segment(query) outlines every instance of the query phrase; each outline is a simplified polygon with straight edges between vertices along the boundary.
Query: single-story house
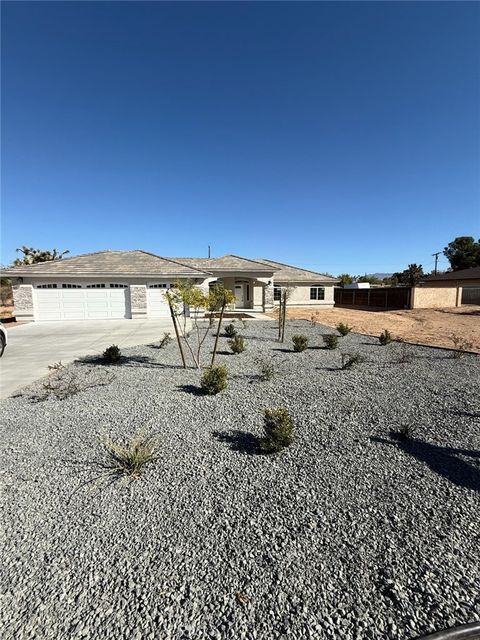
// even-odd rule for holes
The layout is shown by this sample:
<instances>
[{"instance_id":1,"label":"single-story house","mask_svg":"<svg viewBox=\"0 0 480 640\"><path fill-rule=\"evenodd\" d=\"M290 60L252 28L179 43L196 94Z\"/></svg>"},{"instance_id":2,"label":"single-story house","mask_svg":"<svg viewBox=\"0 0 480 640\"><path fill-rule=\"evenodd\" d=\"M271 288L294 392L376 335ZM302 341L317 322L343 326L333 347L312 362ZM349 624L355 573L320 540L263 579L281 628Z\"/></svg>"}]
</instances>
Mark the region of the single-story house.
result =
<instances>
[{"instance_id":1,"label":"single-story house","mask_svg":"<svg viewBox=\"0 0 480 640\"><path fill-rule=\"evenodd\" d=\"M278 304L282 287L290 288L289 306L334 307L334 286L338 281L330 276L269 260L244 258L236 255L227 255L216 258L175 258L163 257L141 250L127 251L104 251L5 269L2 274L12 280L15 314L18 320L41 321L66 320L89 320L115 318L153 318L168 317L169 309L162 294L179 279L188 279L204 289L218 281L235 293L235 309L251 313L267 311Z\"/></svg>"},{"instance_id":2,"label":"single-story house","mask_svg":"<svg viewBox=\"0 0 480 640\"><path fill-rule=\"evenodd\" d=\"M480 304L480 266L471 268L443 273L431 276L426 279L422 282L422 287L445 289L456 290L457 296L458 304Z\"/></svg>"}]
</instances>

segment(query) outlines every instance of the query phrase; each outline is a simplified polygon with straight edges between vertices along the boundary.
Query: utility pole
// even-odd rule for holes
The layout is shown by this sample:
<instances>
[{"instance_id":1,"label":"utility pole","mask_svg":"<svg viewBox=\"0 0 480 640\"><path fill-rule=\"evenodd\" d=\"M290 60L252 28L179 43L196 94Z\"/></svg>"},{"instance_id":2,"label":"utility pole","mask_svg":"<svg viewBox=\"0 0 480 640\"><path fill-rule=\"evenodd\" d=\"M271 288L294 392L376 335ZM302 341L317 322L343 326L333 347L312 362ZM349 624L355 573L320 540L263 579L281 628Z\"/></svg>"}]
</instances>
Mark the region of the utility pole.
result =
<instances>
[{"instance_id":1,"label":"utility pole","mask_svg":"<svg viewBox=\"0 0 480 640\"><path fill-rule=\"evenodd\" d=\"M209 244L208 246L208 258L212 257L211 256L211 248Z\"/></svg>"},{"instance_id":2,"label":"utility pole","mask_svg":"<svg viewBox=\"0 0 480 640\"><path fill-rule=\"evenodd\" d=\"M438 257L442 252L437 252L433 254L432 253L432 257L435 257L435 264L434 271L434 275L437 275L437 271Z\"/></svg>"}]
</instances>

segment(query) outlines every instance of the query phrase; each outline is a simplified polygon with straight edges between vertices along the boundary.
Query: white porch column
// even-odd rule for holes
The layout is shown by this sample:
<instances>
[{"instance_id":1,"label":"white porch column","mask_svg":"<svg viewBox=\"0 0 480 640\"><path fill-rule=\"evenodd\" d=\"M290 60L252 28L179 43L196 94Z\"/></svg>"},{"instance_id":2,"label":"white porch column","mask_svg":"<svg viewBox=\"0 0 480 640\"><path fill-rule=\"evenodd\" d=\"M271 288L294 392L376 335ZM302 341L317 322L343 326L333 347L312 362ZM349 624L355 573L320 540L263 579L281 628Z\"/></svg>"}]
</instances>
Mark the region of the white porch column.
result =
<instances>
[{"instance_id":1,"label":"white porch column","mask_svg":"<svg viewBox=\"0 0 480 640\"><path fill-rule=\"evenodd\" d=\"M17 320L22 321L34 321L34 297L33 286L28 284L28 285L21 284L12 286L14 303L14 314Z\"/></svg>"},{"instance_id":2,"label":"white porch column","mask_svg":"<svg viewBox=\"0 0 480 640\"><path fill-rule=\"evenodd\" d=\"M136 285L132 284L130 287L130 295L131 317L133 319L145 319L147 316L147 290L146 285Z\"/></svg>"}]
</instances>

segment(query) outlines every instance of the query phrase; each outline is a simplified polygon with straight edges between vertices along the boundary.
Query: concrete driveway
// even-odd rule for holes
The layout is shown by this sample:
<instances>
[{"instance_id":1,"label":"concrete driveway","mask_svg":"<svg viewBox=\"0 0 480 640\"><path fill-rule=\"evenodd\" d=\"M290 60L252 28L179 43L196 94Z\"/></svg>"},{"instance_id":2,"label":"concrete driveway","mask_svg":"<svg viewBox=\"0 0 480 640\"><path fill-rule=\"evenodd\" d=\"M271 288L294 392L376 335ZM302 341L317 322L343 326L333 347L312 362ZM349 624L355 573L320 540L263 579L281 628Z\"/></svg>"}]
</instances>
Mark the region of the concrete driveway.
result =
<instances>
[{"instance_id":1,"label":"concrete driveway","mask_svg":"<svg viewBox=\"0 0 480 640\"><path fill-rule=\"evenodd\" d=\"M174 333L170 318L150 320L114 320L32 323L10 327L6 326L8 333L8 344L0 361L0 398L4 398L48 373L48 365L61 361L65 364L81 356L103 352L108 345L117 344L120 348L134 346L138 344L147 344L160 339L166 331Z\"/></svg>"}]
</instances>

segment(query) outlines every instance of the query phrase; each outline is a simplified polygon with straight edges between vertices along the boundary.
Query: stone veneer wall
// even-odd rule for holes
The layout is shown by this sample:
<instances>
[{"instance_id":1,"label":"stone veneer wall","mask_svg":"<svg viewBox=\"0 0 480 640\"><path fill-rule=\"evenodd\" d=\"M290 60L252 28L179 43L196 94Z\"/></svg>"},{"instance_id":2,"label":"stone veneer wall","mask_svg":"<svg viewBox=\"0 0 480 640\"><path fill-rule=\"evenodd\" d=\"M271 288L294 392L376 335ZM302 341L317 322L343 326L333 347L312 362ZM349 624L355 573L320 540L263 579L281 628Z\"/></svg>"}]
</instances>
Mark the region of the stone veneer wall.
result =
<instances>
[{"instance_id":1,"label":"stone veneer wall","mask_svg":"<svg viewBox=\"0 0 480 640\"><path fill-rule=\"evenodd\" d=\"M14 311L15 317L19 320L34 320L34 314L33 289L32 285L14 285L12 288L13 292L14 306Z\"/></svg>"},{"instance_id":2,"label":"stone veneer wall","mask_svg":"<svg viewBox=\"0 0 480 640\"><path fill-rule=\"evenodd\" d=\"M135 285L131 284L130 287L130 293L131 315L132 319L139 318L147 318L147 289L145 285Z\"/></svg>"}]
</instances>

